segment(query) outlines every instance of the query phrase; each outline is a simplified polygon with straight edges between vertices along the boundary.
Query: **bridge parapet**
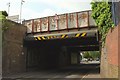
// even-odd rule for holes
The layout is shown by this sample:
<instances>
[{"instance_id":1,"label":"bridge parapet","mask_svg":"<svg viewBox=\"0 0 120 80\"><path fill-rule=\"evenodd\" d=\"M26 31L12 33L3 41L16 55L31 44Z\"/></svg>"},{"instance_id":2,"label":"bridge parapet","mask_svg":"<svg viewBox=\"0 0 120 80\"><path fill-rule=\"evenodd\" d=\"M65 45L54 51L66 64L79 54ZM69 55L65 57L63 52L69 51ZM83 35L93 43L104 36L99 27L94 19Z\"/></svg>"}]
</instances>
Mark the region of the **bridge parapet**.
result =
<instances>
[{"instance_id":1,"label":"bridge parapet","mask_svg":"<svg viewBox=\"0 0 120 80\"><path fill-rule=\"evenodd\" d=\"M50 34L48 33L55 32L64 31L64 30L68 31L76 29L78 30L82 28L87 28L85 27L89 28L94 27L96 26L95 22L92 18L91 15L91 11L81 11L83 12L79 12L69 13L57 15L57 14L53 16L51 16L40 18L27 20L23 21L24 25L27 26L27 33L45 33Z\"/></svg>"}]
</instances>

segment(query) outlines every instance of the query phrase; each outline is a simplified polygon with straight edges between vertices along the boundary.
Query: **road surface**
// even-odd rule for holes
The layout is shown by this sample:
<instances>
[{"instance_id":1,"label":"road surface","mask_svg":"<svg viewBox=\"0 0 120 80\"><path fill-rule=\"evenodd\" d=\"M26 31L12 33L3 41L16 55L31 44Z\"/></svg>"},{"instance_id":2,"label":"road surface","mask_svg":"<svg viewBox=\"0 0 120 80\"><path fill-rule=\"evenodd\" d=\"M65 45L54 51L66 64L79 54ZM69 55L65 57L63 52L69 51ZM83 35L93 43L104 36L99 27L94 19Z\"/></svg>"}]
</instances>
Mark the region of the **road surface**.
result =
<instances>
[{"instance_id":1,"label":"road surface","mask_svg":"<svg viewBox=\"0 0 120 80\"><path fill-rule=\"evenodd\" d=\"M9 75L4 77L5 78L16 80L57 80L55 79L64 80L68 80L66 79L74 80L78 79L79 80L86 80L86 78L100 78L99 71L99 64L82 64L78 65L74 65L67 67L66 67L60 69L44 70L27 72L25 73L13 75ZM8 79L4 79L2 80L6 80Z\"/></svg>"}]
</instances>

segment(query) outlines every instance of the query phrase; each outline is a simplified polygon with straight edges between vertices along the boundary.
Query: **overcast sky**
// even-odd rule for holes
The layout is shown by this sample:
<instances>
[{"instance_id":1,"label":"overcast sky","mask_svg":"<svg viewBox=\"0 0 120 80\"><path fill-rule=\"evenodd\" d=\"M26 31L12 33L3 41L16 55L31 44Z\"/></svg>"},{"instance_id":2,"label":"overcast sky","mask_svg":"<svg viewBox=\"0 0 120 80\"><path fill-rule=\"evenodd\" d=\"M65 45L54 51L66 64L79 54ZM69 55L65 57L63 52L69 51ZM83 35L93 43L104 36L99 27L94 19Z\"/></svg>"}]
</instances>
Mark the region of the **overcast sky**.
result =
<instances>
[{"instance_id":1,"label":"overcast sky","mask_svg":"<svg viewBox=\"0 0 120 80\"><path fill-rule=\"evenodd\" d=\"M61 14L65 13L74 12L88 10L92 9L91 8L90 2L93 0L23 0L25 1L22 6L22 19L27 19L38 18L42 17L49 16L57 14ZM1 0L0 3L1 1L0 6L0 11L3 10L4 10L8 11L8 7L7 3L11 2L10 3L10 10L9 14L10 16L15 15L19 15L20 13L20 8L21 0Z\"/></svg>"}]
</instances>

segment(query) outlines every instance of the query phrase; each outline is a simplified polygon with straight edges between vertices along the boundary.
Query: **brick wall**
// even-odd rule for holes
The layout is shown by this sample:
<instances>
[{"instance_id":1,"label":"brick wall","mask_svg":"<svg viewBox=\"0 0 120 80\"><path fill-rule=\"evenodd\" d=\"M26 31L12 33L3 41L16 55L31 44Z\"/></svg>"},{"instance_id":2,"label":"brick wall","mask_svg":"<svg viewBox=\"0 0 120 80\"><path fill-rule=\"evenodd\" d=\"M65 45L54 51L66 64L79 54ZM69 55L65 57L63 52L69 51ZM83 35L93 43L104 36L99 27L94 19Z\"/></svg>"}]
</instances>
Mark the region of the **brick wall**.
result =
<instances>
[{"instance_id":1,"label":"brick wall","mask_svg":"<svg viewBox=\"0 0 120 80\"><path fill-rule=\"evenodd\" d=\"M120 37L117 35L120 34L119 32L120 28L119 29L120 25L119 25L113 29L109 30L108 34L106 38L106 43L104 48L102 48L101 59L101 76L105 78L118 78L118 65L119 67L118 62L118 52L119 54L118 50L120 43L118 44L119 39L120 41Z\"/></svg>"},{"instance_id":2,"label":"brick wall","mask_svg":"<svg viewBox=\"0 0 120 80\"><path fill-rule=\"evenodd\" d=\"M106 41L106 45L108 56L108 63L114 65L118 66L118 27L113 28L115 29L110 30L107 36Z\"/></svg>"},{"instance_id":3,"label":"brick wall","mask_svg":"<svg viewBox=\"0 0 120 80\"><path fill-rule=\"evenodd\" d=\"M2 64L3 70L3 76L5 76L7 74L11 74L25 71L25 54L23 52L23 39L25 35L26 29L23 25L10 21L7 22L8 26L7 25L8 29L3 32L3 35L2 42L3 40L2 45L2 53L3 55L2 60L3 60L2 62L3 66Z\"/></svg>"}]
</instances>

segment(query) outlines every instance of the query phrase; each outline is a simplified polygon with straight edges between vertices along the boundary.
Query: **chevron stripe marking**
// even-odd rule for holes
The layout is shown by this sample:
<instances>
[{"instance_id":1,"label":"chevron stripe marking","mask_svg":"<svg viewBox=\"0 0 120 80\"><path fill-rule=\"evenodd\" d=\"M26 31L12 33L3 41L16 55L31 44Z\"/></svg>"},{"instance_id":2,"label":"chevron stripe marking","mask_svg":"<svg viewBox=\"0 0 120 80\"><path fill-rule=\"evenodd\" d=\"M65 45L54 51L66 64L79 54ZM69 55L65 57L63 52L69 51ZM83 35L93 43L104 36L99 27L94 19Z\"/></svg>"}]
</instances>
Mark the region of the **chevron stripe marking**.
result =
<instances>
[{"instance_id":1,"label":"chevron stripe marking","mask_svg":"<svg viewBox=\"0 0 120 80\"><path fill-rule=\"evenodd\" d=\"M50 39L50 36L48 36L47 39Z\"/></svg>"},{"instance_id":2,"label":"chevron stripe marking","mask_svg":"<svg viewBox=\"0 0 120 80\"><path fill-rule=\"evenodd\" d=\"M68 36L65 37L68 38Z\"/></svg>"},{"instance_id":3,"label":"chevron stripe marking","mask_svg":"<svg viewBox=\"0 0 120 80\"><path fill-rule=\"evenodd\" d=\"M56 38L56 36L53 37Z\"/></svg>"},{"instance_id":4,"label":"chevron stripe marking","mask_svg":"<svg viewBox=\"0 0 120 80\"><path fill-rule=\"evenodd\" d=\"M66 35L62 35L61 39L62 38L65 38Z\"/></svg>"},{"instance_id":5,"label":"chevron stripe marking","mask_svg":"<svg viewBox=\"0 0 120 80\"><path fill-rule=\"evenodd\" d=\"M40 37L44 40L45 40L45 37L44 36Z\"/></svg>"},{"instance_id":6,"label":"chevron stripe marking","mask_svg":"<svg viewBox=\"0 0 120 80\"><path fill-rule=\"evenodd\" d=\"M81 37L84 37L86 34L87 33L82 33Z\"/></svg>"},{"instance_id":7,"label":"chevron stripe marking","mask_svg":"<svg viewBox=\"0 0 120 80\"><path fill-rule=\"evenodd\" d=\"M54 36L50 36L51 40L53 37Z\"/></svg>"},{"instance_id":8,"label":"chevron stripe marking","mask_svg":"<svg viewBox=\"0 0 120 80\"><path fill-rule=\"evenodd\" d=\"M80 33L78 33L78 35L77 33L75 37L79 37L80 35Z\"/></svg>"},{"instance_id":9,"label":"chevron stripe marking","mask_svg":"<svg viewBox=\"0 0 120 80\"><path fill-rule=\"evenodd\" d=\"M35 37L35 40L37 40L37 37Z\"/></svg>"},{"instance_id":10,"label":"chevron stripe marking","mask_svg":"<svg viewBox=\"0 0 120 80\"><path fill-rule=\"evenodd\" d=\"M38 37L37 36L38 40L42 40L40 39L42 38Z\"/></svg>"}]
</instances>

